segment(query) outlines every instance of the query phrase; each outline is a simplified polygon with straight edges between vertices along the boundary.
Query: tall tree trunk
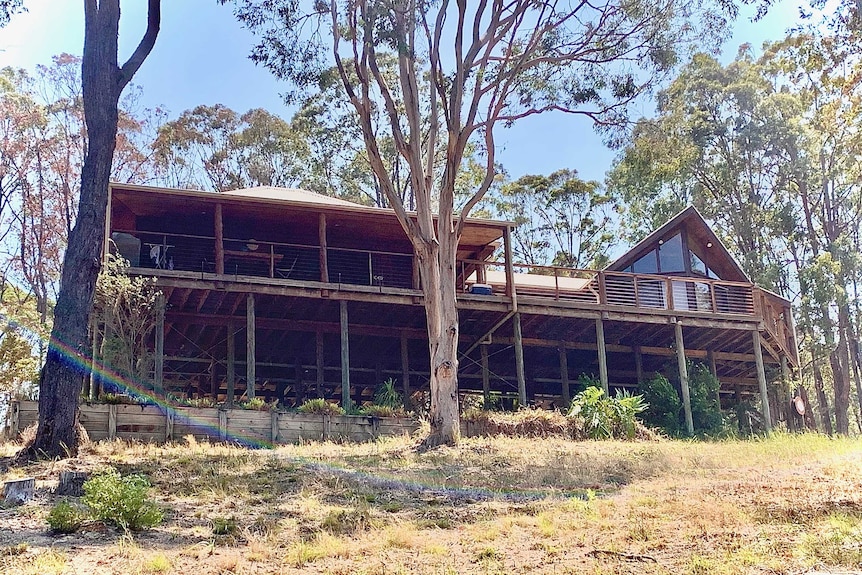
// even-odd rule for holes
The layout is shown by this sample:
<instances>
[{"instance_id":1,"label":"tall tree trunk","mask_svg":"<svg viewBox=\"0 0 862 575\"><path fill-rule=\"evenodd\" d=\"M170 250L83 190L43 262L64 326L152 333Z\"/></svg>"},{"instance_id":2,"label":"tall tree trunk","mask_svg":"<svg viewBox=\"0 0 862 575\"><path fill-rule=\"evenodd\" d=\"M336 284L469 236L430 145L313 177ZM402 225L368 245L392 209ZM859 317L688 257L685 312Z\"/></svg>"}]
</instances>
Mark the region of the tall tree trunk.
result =
<instances>
[{"instance_id":1,"label":"tall tree trunk","mask_svg":"<svg viewBox=\"0 0 862 575\"><path fill-rule=\"evenodd\" d=\"M25 455L31 458L63 456L77 452L76 424L78 400L87 370L88 344L87 329L102 252L108 189L118 124L118 100L123 89L131 79L153 47L160 25L160 0L149 0L148 24L143 39L129 60L120 69L117 56L120 9L119 0L85 0L85 37L82 64L83 101L88 137L88 145L81 176L81 194L76 223L69 236L46 361L40 380L39 425L35 440Z\"/></svg>"},{"instance_id":2,"label":"tall tree trunk","mask_svg":"<svg viewBox=\"0 0 862 575\"><path fill-rule=\"evenodd\" d=\"M826 397L821 369L817 363L817 359L812 359L814 385L818 403L818 409L823 429L830 437L833 433L833 428L831 420L827 396Z\"/></svg>"},{"instance_id":3,"label":"tall tree trunk","mask_svg":"<svg viewBox=\"0 0 862 575\"><path fill-rule=\"evenodd\" d=\"M455 277L457 242L450 217L449 227L442 218L438 223L440 240L439 246L432 243L429 247L419 249L419 264L425 302L426 318L428 330L431 373L430 378L431 402L431 432L424 442L427 447L456 443L460 437L458 397L458 349L459 327L456 303Z\"/></svg>"}]
</instances>

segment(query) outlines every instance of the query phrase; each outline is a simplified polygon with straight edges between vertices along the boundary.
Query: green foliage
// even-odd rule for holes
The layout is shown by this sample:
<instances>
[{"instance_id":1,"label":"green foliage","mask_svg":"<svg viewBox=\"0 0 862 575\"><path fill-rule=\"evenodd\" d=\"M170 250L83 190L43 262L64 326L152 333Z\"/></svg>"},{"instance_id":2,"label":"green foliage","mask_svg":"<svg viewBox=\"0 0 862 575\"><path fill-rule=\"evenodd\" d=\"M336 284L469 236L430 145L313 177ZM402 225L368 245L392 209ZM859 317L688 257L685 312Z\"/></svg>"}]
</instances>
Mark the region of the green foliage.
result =
<instances>
[{"instance_id":1,"label":"green foliage","mask_svg":"<svg viewBox=\"0 0 862 575\"><path fill-rule=\"evenodd\" d=\"M215 535L230 535L235 534L238 530L238 525L235 517L231 516L232 517L215 517L212 521L212 533Z\"/></svg>"},{"instance_id":2,"label":"green foliage","mask_svg":"<svg viewBox=\"0 0 862 575\"><path fill-rule=\"evenodd\" d=\"M241 409L257 411L273 411L277 410L278 403L277 399L270 403L267 403L263 397L255 397L254 398L238 403L238 405Z\"/></svg>"},{"instance_id":3,"label":"green foliage","mask_svg":"<svg viewBox=\"0 0 862 575\"><path fill-rule=\"evenodd\" d=\"M708 366L702 363L689 361L688 365L689 385L693 424L696 431L708 435L714 435L722 432L724 423L717 397L720 383L711 373Z\"/></svg>"},{"instance_id":4,"label":"green foliage","mask_svg":"<svg viewBox=\"0 0 862 575\"><path fill-rule=\"evenodd\" d=\"M581 180L575 170L559 170L547 176L527 175L503 186L501 191L493 197L495 216L518 224L513 233L513 251L516 260L529 264L558 266L572 268L601 268L606 262L607 254L618 238L610 232L611 217L618 209L615 198L605 193L598 182Z\"/></svg>"},{"instance_id":5,"label":"green foliage","mask_svg":"<svg viewBox=\"0 0 862 575\"><path fill-rule=\"evenodd\" d=\"M149 343L159 310L164 304L161 292L155 285L155 278L131 277L125 273L129 263L120 256L109 255L105 265L97 280L92 317L97 324L104 338L101 354L102 360L107 367L135 381L152 386L150 376L153 366L153 357L149 351Z\"/></svg>"},{"instance_id":6,"label":"green foliage","mask_svg":"<svg viewBox=\"0 0 862 575\"><path fill-rule=\"evenodd\" d=\"M654 378L644 381L637 389L649 406L643 413L642 418L645 424L651 427L659 428L669 435L674 436L679 434L681 430L680 423L680 416L682 408L682 403L676 390L666 377L660 374L655 374Z\"/></svg>"},{"instance_id":7,"label":"green foliage","mask_svg":"<svg viewBox=\"0 0 862 575\"><path fill-rule=\"evenodd\" d=\"M402 408L394 408L384 405L371 404L360 407L360 413L367 416L386 417L403 417L405 414Z\"/></svg>"},{"instance_id":8,"label":"green foliage","mask_svg":"<svg viewBox=\"0 0 862 575\"><path fill-rule=\"evenodd\" d=\"M314 398L306 401L298 408L299 412L309 414L345 415L344 409L340 406L329 402L323 398Z\"/></svg>"},{"instance_id":9,"label":"green foliage","mask_svg":"<svg viewBox=\"0 0 862 575\"><path fill-rule=\"evenodd\" d=\"M581 418L584 423L584 430L590 439L633 438L636 432L636 416L647 408L641 395L629 395L626 391L616 393L616 397L606 397L602 388L591 386L576 395L573 400L568 416Z\"/></svg>"},{"instance_id":10,"label":"green foliage","mask_svg":"<svg viewBox=\"0 0 862 575\"><path fill-rule=\"evenodd\" d=\"M374 405L388 408L395 410L403 407L402 397L396 388L397 381L393 378L389 378L381 383L375 393L374 398Z\"/></svg>"},{"instance_id":11,"label":"green foliage","mask_svg":"<svg viewBox=\"0 0 862 575\"><path fill-rule=\"evenodd\" d=\"M71 503L67 500L63 500L53 506L46 519L51 531L55 533L72 533L78 530L89 517L87 509L77 504Z\"/></svg>"},{"instance_id":12,"label":"green foliage","mask_svg":"<svg viewBox=\"0 0 862 575\"><path fill-rule=\"evenodd\" d=\"M149 528L161 523L164 514L153 501L147 498L150 490L150 485L146 478L140 475L121 476L116 470L111 469L86 481L83 485L85 494L81 500L89 508L95 518L113 523L125 530L135 531Z\"/></svg>"}]
</instances>

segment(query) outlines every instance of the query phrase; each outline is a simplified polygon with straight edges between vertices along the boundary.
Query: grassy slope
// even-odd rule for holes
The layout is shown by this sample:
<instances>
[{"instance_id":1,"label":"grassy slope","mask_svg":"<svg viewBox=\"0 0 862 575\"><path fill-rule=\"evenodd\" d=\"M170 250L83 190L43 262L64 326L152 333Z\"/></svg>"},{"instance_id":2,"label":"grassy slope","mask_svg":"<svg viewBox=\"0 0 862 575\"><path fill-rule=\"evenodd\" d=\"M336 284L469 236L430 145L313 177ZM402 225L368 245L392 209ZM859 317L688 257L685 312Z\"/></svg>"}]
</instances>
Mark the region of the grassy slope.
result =
<instances>
[{"instance_id":1,"label":"grassy slope","mask_svg":"<svg viewBox=\"0 0 862 575\"><path fill-rule=\"evenodd\" d=\"M667 442L633 443L511 439L470 439L457 448L416 454L406 439L363 445L310 444L263 452L196 443L160 447L114 443L97 444L79 458L6 473L37 475L40 497L22 507L0 510L0 573L380 573L595 573L801 573L813 568L862 569L862 441L806 436L777 436L767 440L708 443ZM169 510L165 524L154 530L130 538L97 524L68 537L47 536L43 519L54 499L48 492L61 469L95 469L107 465L147 474L155 484L154 496Z\"/></svg>"}]
</instances>

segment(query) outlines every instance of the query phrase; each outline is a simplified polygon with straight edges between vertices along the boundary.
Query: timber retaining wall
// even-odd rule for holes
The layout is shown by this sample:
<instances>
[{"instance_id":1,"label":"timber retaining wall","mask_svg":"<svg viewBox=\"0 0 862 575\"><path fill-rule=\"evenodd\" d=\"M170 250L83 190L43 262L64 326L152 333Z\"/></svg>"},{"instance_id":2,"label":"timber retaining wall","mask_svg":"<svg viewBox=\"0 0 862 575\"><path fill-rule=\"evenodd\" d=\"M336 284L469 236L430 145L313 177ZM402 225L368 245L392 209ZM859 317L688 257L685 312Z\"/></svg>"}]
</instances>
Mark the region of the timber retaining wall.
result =
<instances>
[{"instance_id":1,"label":"timber retaining wall","mask_svg":"<svg viewBox=\"0 0 862 575\"><path fill-rule=\"evenodd\" d=\"M79 408L79 420L93 441L116 438L146 442L165 442L191 435L200 440L235 442L251 446L264 446L313 440L349 441L355 442L372 441L379 437L409 434L418 428L418 422L407 418L382 418L370 416L336 416L273 411L258 411L235 409L164 407L156 405L96 404L81 404ZM7 436L17 437L18 433L38 421L38 401L13 401L10 406Z\"/></svg>"}]
</instances>

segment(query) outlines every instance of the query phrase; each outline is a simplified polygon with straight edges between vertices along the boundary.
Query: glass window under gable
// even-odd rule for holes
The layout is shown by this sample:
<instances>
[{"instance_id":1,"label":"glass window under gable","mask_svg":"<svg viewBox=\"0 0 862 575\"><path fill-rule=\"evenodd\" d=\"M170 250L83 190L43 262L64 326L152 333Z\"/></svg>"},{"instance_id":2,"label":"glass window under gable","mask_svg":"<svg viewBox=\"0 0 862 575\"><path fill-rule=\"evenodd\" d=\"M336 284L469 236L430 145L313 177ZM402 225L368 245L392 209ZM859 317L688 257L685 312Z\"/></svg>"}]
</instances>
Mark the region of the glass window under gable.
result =
<instances>
[{"instance_id":1,"label":"glass window under gable","mask_svg":"<svg viewBox=\"0 0 862 575\"><path fill-rule=\"evenodd\" d=\"M690 252L691 271L694 273L698 273L703 275L707 275L707 267L705 263L694 252Z\"/></svg>"},{"instance_id":2,"label":"glass window under gable","mask_svg":"<svg viewBox=\"0 0 862 575\"><path fill-rule=\"evenodd\" d=\"M659 246L659 268L662 273L677 272L684 272L686 269L683 254L682 238L680 234L676 234Z\"/></svg>"},{"instance_id":3,"label":"glass window under gable","mask_svg":"<svg viewBox=\"0 0 862 575\"><path fill-rule=\"evenodd\" d=\"M654 250L647 253L632 264L631 269L632 273L646 273L651 274L658 273L656 257L656 253Z\"/></svg>"}]
</instances>

